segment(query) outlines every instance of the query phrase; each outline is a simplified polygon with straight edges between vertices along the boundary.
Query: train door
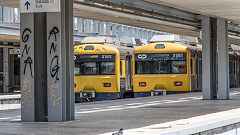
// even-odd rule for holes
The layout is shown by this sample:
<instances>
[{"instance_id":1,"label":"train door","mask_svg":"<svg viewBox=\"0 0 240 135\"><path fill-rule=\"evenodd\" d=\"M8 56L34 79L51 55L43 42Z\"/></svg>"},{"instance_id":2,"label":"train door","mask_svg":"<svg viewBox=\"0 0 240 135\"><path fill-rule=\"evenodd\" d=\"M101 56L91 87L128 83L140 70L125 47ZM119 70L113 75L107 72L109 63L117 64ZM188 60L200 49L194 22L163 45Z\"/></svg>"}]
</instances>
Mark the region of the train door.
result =
<instances>
[{"instance_id":1,"label":"train door","mask_svg":"<svg viewBox=\"0 0 240 135\"><path fill-rule=\"evenodd\" d=\"M195 54L195 67L196 81L196 88L197 90L201 90L202 86L202 61L198 53L196 56Z\"/></svg>"},{"instance_id":2,"label":"train door","mask_svg":"<svg viewBox=\"0 0 240 135\"><path fill-rule=\"evenodd\" d=\"M126 57L126 90L128 91L132 91L132 63L131 65L132 61L132 56L128 55Z\"/></svg>"}]
</instances>

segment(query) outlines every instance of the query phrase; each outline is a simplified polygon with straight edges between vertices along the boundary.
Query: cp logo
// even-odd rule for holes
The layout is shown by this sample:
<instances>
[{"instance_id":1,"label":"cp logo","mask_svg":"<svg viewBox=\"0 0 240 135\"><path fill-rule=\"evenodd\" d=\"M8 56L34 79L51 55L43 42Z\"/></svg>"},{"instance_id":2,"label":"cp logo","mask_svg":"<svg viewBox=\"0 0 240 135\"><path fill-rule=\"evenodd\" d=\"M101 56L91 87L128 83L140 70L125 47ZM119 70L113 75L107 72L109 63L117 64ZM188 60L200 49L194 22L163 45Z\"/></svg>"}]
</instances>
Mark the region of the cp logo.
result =
<instances>
[{"instance_id":1,"label":"cp logo","mask_svg":"<svg viewBox=\"0 0 240 135\"><path fill-rule=\"evenodd\" d=\"M145 54L139 54L138 57L140 59L146 59L147 57L147 55Z\"/></svg>"},{"instance_id":2,"label":"cp logo","mask_svg":"<svg viewBox=\"0 0 240 135\"><path fill-rule=\"evenodd\" d=\"M74 56L74 60L76 60L76 56Z\"/></svg>"}]
</instances>

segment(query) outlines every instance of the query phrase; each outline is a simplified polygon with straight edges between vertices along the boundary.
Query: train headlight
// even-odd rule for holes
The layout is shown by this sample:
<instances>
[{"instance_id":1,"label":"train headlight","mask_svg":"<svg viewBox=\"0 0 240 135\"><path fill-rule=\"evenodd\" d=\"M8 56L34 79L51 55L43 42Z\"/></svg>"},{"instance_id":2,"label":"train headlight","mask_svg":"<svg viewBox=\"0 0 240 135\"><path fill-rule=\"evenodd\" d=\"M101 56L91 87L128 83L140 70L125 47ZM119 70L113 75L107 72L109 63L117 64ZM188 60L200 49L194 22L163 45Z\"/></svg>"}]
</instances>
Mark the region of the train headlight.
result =
<instances>
[{"instance_id":1,"label":"train headlight","mask_svg":"<svg viewBox=\"0 0 240 135\"><path fill-rule=\"evenodd\" d=\"M182 82L175 82L175 86L182 86Z\"/></svg>"},{"instance_id":2,"label":"train headlight","mask_svg":"<svg viewBox=\"0 0 240 135\"><path fill-rule=\"evenodd\" d=\"M104 87L111 87L111 83L104 83Z\"/></svg>"},{"instance_id":3,"label":"train headlight","mask_svg":"<svg viewBox=\"0 0 240 135\"><path fill-rule=\"evenodd\" d=\"M141 87L146 87L146 82L140 82L139 85Z\"/></svg>"}]
</instances>

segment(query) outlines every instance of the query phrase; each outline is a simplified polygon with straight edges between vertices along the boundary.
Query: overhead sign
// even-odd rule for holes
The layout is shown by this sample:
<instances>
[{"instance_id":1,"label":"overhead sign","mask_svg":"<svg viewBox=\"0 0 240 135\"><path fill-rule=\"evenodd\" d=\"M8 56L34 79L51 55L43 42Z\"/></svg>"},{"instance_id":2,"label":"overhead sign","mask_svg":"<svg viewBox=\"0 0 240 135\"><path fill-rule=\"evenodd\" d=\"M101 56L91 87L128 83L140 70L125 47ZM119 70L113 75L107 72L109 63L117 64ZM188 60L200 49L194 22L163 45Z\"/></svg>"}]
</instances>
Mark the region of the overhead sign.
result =
<instances>
[{"instance_id":1,"label":"overhead sign","mask_svg":"<svg viewBox=\"0 0 240 135\"><path fill-rule=\"evenodd\" d=\"M21 13L28 13L45 12L58 12L62 11L60 9L60 0L21 0L20 3Z\"/></svg>"}]
</instances>

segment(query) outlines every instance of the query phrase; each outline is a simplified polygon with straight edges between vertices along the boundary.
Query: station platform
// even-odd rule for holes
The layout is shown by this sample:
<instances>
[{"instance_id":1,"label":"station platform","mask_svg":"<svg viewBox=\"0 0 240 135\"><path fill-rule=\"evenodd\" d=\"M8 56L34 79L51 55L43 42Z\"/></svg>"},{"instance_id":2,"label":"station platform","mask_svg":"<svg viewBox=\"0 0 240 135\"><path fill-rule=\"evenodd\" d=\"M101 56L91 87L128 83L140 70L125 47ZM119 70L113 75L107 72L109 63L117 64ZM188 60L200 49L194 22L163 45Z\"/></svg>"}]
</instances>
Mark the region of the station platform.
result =
<instances>
[{"instance_id":1,"label":"station platform","mask_svg":"<svg viewBox=\"0 0 240 135\"><path fill-rule=\"evenodd\" d=\"M20 109L21 107L20 103L21 99L21 94L17 93L9 93L7 94L3 93L5 94L0 94L0 111L12 110L16 109Z\"/></svg>"},{"instance_id":2,"label":"station platform","mask_svg":"<svg viewBox=\"0 0 240 135\"><path fill-rule=\"evenodd\" d=\"M219 123L223 123L224 119L229 122L232 120L236 120L233 122L238 122L236 119L240 120L240 89L232 89L230 93L231 100L203 100L200 92L180 94L155 97L149 97L129 99L116 100L96 102L75 104L75 108L76 120L68 122L32 123L24 123L20 122L20 109L12 110L0 111L0 134L69 134L92 135L112 135L112 133L119 131L119 129L123 128L123 135L127 135L160 134L164 133L169 135L175 133L169 132L172 131L180 132L172 128L184 129L189 128L193 131L194 124L201 124L204 122L207 124L213 124L212 122L220 120ZM195 126L195 129L203 129L203 127L199 128ZM185 128L181 127L185 125ZM195 123L190 123L194 121Z\"/></svg>"}]
</instances>

